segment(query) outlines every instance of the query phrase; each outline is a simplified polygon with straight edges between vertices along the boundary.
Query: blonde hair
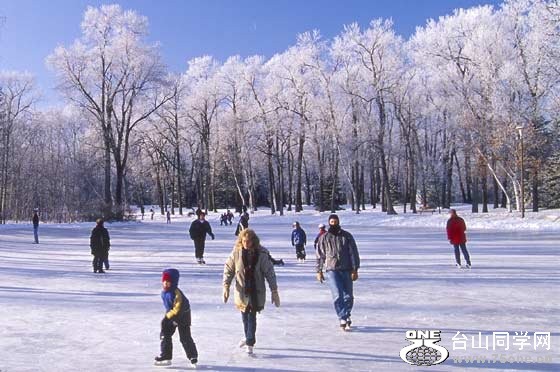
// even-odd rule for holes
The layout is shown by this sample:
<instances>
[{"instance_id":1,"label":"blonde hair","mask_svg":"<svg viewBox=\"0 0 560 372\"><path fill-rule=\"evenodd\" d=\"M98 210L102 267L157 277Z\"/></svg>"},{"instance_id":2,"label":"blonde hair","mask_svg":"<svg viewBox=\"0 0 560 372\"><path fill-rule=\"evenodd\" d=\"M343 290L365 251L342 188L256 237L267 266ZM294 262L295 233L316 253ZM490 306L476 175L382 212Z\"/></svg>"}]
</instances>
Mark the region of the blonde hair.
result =
<instances>
[{"instance_id":1,"label":"blonde hair","mask_svg":"<svg viewBox=\"0 0 560 372\"><path fill-rule=\"evenodd\" d=\"M260 240L254 230L250 229L245 229L241 231L240 231L234 246L234 249L238 250L239 249L243 249L243 239L247 238L253 242L253 249L255 249L260 246Z\"/></svg>"}]
</instances>

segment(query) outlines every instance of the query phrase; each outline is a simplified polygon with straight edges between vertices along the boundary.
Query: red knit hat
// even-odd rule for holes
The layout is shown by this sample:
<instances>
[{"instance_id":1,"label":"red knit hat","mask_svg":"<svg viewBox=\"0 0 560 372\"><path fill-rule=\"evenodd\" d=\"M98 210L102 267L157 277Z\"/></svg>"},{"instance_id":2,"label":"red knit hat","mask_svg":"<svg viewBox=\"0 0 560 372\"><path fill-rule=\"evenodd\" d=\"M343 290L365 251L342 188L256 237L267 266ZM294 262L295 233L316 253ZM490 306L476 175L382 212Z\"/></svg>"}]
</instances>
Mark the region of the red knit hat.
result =
<instances>
[{"instance_id":1,"label":"red knit hat","mask_svg":"<svg viewBox=\"0 0 560 372\"><path fill-rule=\"evenodd\" d=\"M165 271L164 273L163 271L162 278L162 282L167 281L171 282L171 276L169 272Z\"/></svg>"}]
</instances>

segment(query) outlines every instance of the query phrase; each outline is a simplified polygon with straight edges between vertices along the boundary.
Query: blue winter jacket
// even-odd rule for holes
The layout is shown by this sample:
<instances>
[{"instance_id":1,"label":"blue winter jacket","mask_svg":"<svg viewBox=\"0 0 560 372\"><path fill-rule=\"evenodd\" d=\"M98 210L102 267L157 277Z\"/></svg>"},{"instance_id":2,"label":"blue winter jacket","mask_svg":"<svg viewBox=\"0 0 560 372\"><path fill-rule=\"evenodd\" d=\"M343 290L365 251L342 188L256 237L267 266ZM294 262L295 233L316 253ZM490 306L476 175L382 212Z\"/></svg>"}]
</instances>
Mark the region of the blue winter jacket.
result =
<instances>
[{"instance_id":1,"label":"blue winter jacket","mask_svg":"<svg viewBox=\"0 0 560 372\"><path fill-rule=\"evenodd\" d=\"M306 234L304 230L300 227L295 229L292 232L292 238L291 238L293 246L298 245L305 245L306 243Z\"/></svg>"},{"instance_id":2,"label":"blue winter jacket","mask_svg":"<svg viewBox=\"0 0 560 372\"><path fill-rule=\"evenodd\" d=\"M188 299L178 287L179 275L179 271L176 269L170 268L163 271L170 274L171 280L171 286L169 290L161 292L161 296L166 312L165 317L180 324L186 324L190 326L191 321L190 310L190 304Z\"/></svg>"}]
</instances>

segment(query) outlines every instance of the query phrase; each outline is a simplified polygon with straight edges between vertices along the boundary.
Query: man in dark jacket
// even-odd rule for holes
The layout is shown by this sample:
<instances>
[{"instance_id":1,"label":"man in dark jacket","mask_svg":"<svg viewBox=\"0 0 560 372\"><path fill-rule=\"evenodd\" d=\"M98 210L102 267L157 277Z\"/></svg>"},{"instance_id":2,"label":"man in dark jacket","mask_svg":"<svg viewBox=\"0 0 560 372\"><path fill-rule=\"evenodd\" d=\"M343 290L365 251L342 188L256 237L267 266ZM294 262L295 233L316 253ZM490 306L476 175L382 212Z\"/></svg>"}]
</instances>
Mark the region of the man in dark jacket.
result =
<instances>
[{"instance_id":1,"label":"man in dark jacket","mask_svg":"<svg viewBox=\"0 0 560 372\"><path fill-rule=\"evenodd\" d=\"M235 232L235 235L238 236L241 231L248 228L249 214L247 213L243 213L241 216Z\"/></svg>"},{"instance_id":2,"label":"man in dark jacket","mask_svg":"<svg viewBox=\"0 0 560 372\"><path fill-rule=\"evenodd\" d=\"M466 247L466 237L465 233L466 229L466 225L463 219L457 215L456 209L450 209L449 213L450 217L447 222L446 230L449 242L454 246L456 262L457 267L461 269L461 258L459 248L460 248L467 263L466 268L470 268L471 264L470 257Z\"/></svg>"},{"instance_id":3,"label":"man in dark jacket","mask_svg":"<svg viewBox=\"0 0 560 372\"><path fill-rule=\"evenodd\" d=\"M108 231L104 226L104 222L102 218L96 219L96 224L95 228L91 231L90 242L91 254L94 256L93 261L93 267L94 273L104 273L103 266L104 261L108 259L108 254L110 247L110 239Z\"/></svg>"},{"instance_id":4,"label":"man in dark jacket","mask_svg":"<svg viewBox=\"0 0 560 372\"><path fill-rule=\"evenodd\" d=\"M34 242L35 244L39 244L38 230L39 226L39 221L38 212L34 210L34 214L32 219L34 232Z\"/></svg>"},{"instance_id":5,"label":"man in dark jacket","mask_svg":"<svg viewBox=\"0 0 560 372\"><path fill-rule=\"evenodd\" d=\"M192 223L190 227L189 232L191 238L194 242L195 248L195 256L198 264L205 264L203 257L204 253L206 236L207 234L211 236L212 240L215 238L210 225L205 219L205 213L201 211L198 218L194 221Z\"/></svg>"},{"instance_id":6,"label":"man in dark jacket","mask_svg":"<svg viewBox=\"0 0 560 372\"><path fill-rule=\"evenodd\" d=\"M291 241L292 245L296 248L296 257L299 262L304 262L306 257L305 247L306 243L306 235L305 231L301 227L298 221L293 223L293 228L291 237Z\"/></svg>"},{"instance_id":7,"label":"man in dark jacket","mask_svg":"<svg viewBox=\"0 0 560 372\"><path fill-rule=\"evenodd\" d=\"M320 237L317 246L317 280L322 283L324 280L323 270L327 272L328 282L334 302L334 307L340 321L340 327L344 330L349 330L351 325L351 313L353 306L354 299L353 294L353 281L358 280L358 270L360 266L360 259L356 243L352 235L340 227L338 215L332 213L329 217L329 228L327 232Z\"/></svg>"}]
</instances>

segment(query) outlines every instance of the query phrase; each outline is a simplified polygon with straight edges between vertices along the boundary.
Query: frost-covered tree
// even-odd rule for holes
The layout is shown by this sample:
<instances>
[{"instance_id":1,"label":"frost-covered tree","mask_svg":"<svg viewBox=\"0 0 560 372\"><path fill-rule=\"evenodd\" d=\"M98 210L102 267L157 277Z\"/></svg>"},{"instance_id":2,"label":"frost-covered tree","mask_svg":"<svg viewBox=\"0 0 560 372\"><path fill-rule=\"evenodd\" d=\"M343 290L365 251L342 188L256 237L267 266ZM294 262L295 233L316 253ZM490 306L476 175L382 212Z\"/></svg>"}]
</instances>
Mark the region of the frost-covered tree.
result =
<instances>
[{"instance_id":1,"label":"frost-covered tree","mask_svg":"<svg viewBox=\"0 0 560 372\"><path fill-rule=\"evenodd\" d=\"M133 131L161 105L170 98L159 94L158 90L164 71L156 45L149 45L145 40L147 33L147 18L132 11L125 11L118 5L104 5L99 8L87 7L81 26L83 35L69 47L59 46L48 58L48 62L57 75L59 86L68 99L93 116L97 125L101 128L105 149L104 167L105 171L104 214L108 219L114 215L120 219L123 215L123 185L129 156L130 142ZM116 175L115 190L115 211L112 210L113 200L111 193L111 154L113 157Z\"/></svg>"}]
</instances>

